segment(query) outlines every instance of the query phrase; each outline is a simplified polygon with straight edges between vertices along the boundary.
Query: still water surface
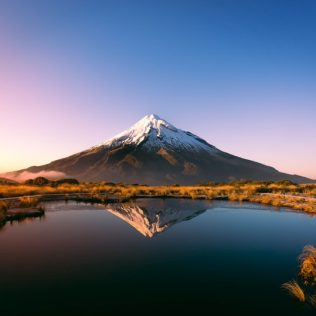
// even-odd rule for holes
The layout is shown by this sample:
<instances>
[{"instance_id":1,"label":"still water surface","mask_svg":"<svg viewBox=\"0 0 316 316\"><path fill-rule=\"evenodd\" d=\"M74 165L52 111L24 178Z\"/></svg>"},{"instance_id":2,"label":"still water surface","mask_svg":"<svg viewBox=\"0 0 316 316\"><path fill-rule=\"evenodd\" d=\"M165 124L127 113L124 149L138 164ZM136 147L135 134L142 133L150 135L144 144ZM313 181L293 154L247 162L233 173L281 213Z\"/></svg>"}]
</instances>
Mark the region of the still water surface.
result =
<instances>
[{"instance_id":1,"label":"still water surface","mask_svg":"<svg viewBox=\"0 0 316 316\"><path fill-rule=\"evenodd\" d=\"M0 315L111 315L123 312L143 314L154 314L158 312L166 314L261 315L280 313L290 315L308 315L316 312L292 299L280 288L281 284L294 278L298 270L297 257L305 244L316 244L316 218L304 214L249 204L168 199L146 199L131 203L104 206L58 202L47 203L45 218L9 223L0 229Z\"/></svg>"}]
</instances>

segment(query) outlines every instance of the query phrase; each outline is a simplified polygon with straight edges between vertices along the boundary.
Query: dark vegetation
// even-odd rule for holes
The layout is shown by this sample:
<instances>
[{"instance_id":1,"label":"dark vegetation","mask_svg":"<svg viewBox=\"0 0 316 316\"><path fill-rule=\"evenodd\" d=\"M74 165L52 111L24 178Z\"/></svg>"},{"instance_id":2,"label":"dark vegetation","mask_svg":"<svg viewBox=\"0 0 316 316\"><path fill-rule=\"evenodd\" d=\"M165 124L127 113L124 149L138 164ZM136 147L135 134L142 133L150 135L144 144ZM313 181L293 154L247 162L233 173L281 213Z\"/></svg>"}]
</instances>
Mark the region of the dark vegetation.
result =
<instances>
[{"instance_id":1,"label":"dark vegetation","mask_svg":"<svg viewBox=\"0 0 316 316\"><path fill-rule=\"evenodd\" d=\"M78 180L69 178L70 179L65 179L55 180L57 181L50 180L44 177L36 177L38 178L26 180L25 183L27 185L44 186L46 185L54 187L64 184L78 185L79 183L79 181Z\"/></svg>"}]
</instances>

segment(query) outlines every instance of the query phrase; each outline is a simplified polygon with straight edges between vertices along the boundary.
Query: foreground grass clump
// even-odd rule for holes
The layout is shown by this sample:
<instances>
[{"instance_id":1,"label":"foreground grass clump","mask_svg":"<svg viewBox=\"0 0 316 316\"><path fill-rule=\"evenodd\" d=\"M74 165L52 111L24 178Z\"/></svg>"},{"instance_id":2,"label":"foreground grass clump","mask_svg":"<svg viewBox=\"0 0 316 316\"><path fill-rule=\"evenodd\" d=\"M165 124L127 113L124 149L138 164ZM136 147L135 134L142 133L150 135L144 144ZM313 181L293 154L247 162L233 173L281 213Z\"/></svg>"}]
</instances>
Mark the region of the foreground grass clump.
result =
<instances>
[{"instance_id":1,"label":"foreground grass clump","mask_svg":"<svg viewBox=\"0 0 316 316\"><path fill-rule=\"evenodd\" d=\"M293 280L285 283L282 285L282 288L288 291L288 293L301 302L305 302L306 298L305 299L305 294L303 290L297 282Z\"/></svg>"},{"instance_id":2,"label":"foreground grass clump","mask_svg":"<svg viewBox=\"0 0 316 316\"><path fill-rule=\"evenodd\" d=\"M4 201L0 201L0 224L5 221L5 217L8 207L8 203Z\"/></svg>"},{"instance_id":3,"label":"foreground grass clump","mask_svg":"<svg viewBox=\"0 0 316 316\"><path fill-rule=\"evenodd\" d=\"M177 197L195 199L224 199L234 201L247 201L275 206L276 207L289 207L293 209L316 214L316 184L295 184L289 181L269 182L259 182L249 181L226 183L214 183L182 186L178 185L150 186L146 185L114 183L101 182L95 183L78 183L72 179L49 182L39 179L42 181L29 181L25 184L0 185L0 197L4 198L6 197L53 194L60 194L83 193L96 197L102 195L114 196L121 199L127 199L139 197Z\"/></svg>"},{"instance_id":4,"label":"foreground grass clump","mask_svg":"<svg viewBox=\"0 0 316 316\"><path fill-rule=\"evenodd\" d=\"M0 212L6 212L9 206L8 202L4 201L0 201Z\"/></svg>"},{"instance_id":5,"label":"foreground grass clump","mask_svg":"<svg viewBox=\"0 0 316 316\"><path fill-rule=\"evenodd\" d=\"M301 302L305 302L309 304L314 307L316 307L316 253L316 248L311 245L306 245L303 249L298 259L299 261L299 270L297 279L289 282L284 283L281 287L286 290L289 294Z\"/></svg>"},{"instance_id":6,"label":"foreground grass clump","mask_svg":"<svg viewBox=\"0 0 316 316\"><path fill-rule=\"evenodd\" d=\"M39 198L35 197L27 196L20 198L20 202L19 206L23 208L35 207L37 206L39 202Z\"/></svg>"},{"instance_id":7,"label":"foreground grass clump","mask_svg":"<svg viewBox=\"0 0 316 316\"><path fill-rule=\"evenodd\" d=\"M299 257L300 266L300 270L299 274L302 279L304 280L304 284L307 285L314 286L316 283L316 249L313 245L308 245L303 248L302 254Z\"/></svg>"}]
</instances>

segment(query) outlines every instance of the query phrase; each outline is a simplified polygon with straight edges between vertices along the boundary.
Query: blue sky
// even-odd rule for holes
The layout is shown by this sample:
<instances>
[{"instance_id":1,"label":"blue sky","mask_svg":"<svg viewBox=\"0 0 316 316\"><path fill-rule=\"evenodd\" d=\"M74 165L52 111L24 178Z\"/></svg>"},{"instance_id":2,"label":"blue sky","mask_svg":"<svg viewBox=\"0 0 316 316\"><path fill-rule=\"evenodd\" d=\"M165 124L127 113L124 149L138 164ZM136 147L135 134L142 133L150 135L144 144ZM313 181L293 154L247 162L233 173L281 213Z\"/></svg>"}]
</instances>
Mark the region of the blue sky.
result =
<instances>
[{"instance_id":1,"label":"blue sky","mask_svg":"<svg viewBox=\"0 0 316 316\"><path fill-rule=\"evenodd\" d=\"M87 148L121 131L148 113L155 113L179 127L199 135L219 148L234 154L274 166L281 170L316 178L315 158L316 116L316 40L316 2L311 0L237 1L105 1L1 0L0 5L0 112L0 134L0 146L4 152L0 159L0 172L48 162Z\"/></svg>"}]
</instances>

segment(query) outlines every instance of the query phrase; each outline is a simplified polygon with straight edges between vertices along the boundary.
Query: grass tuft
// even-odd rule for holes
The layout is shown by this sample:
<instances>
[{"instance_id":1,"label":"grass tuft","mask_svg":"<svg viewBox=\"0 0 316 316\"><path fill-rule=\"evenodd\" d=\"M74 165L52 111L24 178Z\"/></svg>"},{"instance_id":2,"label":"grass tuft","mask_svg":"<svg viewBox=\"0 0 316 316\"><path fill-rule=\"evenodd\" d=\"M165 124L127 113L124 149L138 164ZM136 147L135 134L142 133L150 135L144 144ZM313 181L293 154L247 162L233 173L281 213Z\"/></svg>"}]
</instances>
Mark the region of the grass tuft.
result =
<instances>
[{"instance_id":1,"label":"grass tuft","mask_svg":"<svg viewBox=\"0 0 316 316\"><path fill-rule=\"evenodd\" d=\"M39 200L37 197L33 197L27 196L25 197L20 198L20 204L19 206L23 208L34 207L38 206Z\"/></svg>"},{"instance_id":2,"label":"grass tuft","mask_svg":"<svg viewBox=\"0 0 316 316\"><path fill-rule=\"evenodd\" d=\"M8 207L9 207L8 202L4 201L0 201L0 212L5 213L7 211Z\"/></svg>"},{"instance_id":3,"label":"grass tuft","mask_svg":"<svg viewBox=\"0 0 316 316\"><path fill-rule=\"evenodd\" d=\"M300 270L299 274L302 279L303 279L305 284L308 285L312 286L316 284L316 249L314 246L310 245L306 245L303 249L302 253L299 257L300 266Z\"/></svg>"},{"instance_id":4,"label":"grass tuft","mask_svg":"<svg viewBox=\"0 0 316 316\"><path fill-rule=\"evenodd\" d=\"M292 296L297 299L301 302L305 302L306 300L305 294L303 290L297 282L293 280L294 281L290 281L283 284L282 285L281 287L287 291Z\"/></svg>"}]
</instances>

